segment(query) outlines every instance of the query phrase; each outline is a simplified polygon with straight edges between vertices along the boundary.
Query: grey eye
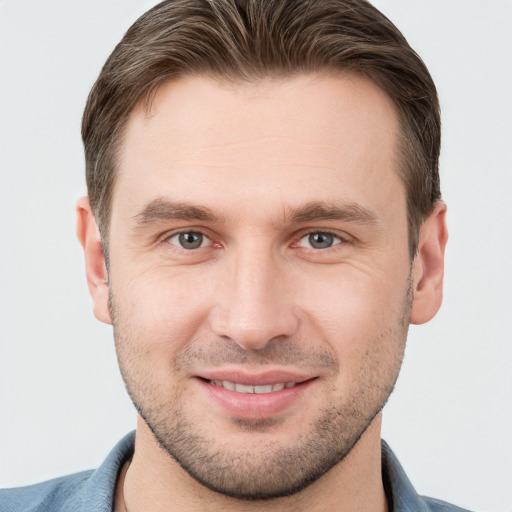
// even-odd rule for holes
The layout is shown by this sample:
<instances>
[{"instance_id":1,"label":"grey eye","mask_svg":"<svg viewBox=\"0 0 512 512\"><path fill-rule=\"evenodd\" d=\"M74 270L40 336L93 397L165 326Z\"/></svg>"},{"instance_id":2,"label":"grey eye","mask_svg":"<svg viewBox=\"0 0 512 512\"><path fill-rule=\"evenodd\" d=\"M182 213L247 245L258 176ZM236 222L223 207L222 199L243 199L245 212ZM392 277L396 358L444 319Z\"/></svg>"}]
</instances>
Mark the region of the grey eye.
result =
<instances>
[{"instance_id":1,"label":"grey eye","mask_svg":"<svg viewBox=\"0 0 512 512\"><path fill-rule=\"evenodd\" d=\"M332 246L341 242L340 238L330 233L324 232L314 232L304 236L300 241L299 246L306 247L316 249L326 249Z\"/></svg>"},{"instance_id":2,"label":"grey eye","mask_svg":"<svg viewBox=\"0 0 512 512\"><path fill-rule=\"evenodd\" d=\"M182 232L171 236L169 239L169 242L174 245L178 246L184 249L191 250L199 248L205 245L207 238L202 233L196 232Z\"/></svg>"},{"instance_id":3,"label":"grey eye","mask_svg":"<svg viewBox=\"0 0 512 512\"><path fill-rule=\"evenodd\" d=\"M328 233L311 233L308 238L310 245L315 248L320 249L327 248L332 246L334 242L334 236Z\"/></svg>"}]
</instances>

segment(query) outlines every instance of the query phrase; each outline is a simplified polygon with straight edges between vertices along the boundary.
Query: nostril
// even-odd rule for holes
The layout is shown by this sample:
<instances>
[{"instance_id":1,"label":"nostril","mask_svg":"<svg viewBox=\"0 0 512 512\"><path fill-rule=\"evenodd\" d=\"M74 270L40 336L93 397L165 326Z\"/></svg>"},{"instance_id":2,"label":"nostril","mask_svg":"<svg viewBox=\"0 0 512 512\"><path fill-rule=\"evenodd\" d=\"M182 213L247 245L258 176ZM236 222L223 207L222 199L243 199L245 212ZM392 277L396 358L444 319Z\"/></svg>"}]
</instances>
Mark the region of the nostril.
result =
<instances>
[{"instance_id":1,"label":"nostril","mask_svg":"<svg viewBox=\"0 0 512 512\"><path fill-rule=\"evenodd\" d=\"M210 325L213 332L221 338L231 340L237 344L245 350L261 350L274 340L286 339L296 334L300 323L289 306L280 306L276 304L267 304L263 306L251 308L243 304L238 307L228 308L224 310L217 309L212 315Z\"/></svg>"}]
</instances>

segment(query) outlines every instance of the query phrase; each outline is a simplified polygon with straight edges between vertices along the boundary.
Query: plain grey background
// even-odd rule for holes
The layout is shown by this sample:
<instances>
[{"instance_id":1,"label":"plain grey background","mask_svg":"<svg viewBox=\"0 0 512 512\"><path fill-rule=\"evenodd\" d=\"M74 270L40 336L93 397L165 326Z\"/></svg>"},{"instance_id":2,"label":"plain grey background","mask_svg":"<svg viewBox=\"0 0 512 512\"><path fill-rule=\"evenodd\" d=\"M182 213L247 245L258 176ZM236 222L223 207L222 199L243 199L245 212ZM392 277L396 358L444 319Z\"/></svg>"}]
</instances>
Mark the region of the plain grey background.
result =
<instances>
[{"instance_id":1,"label":"plain grey background","mask_svg":"<svg viewBox=\"0 0 512 512\"><path fill-rule=\"evenodd\" d=\"M130 24L155 2L136 0L0 0L0 487L22 485L98 466L117 440L135 426L135 415L118 373L110 327L95 321L86 287L81 250L74 234L74 202L85 191L79 122L87 94L104 61ZM418 491L476 510L493 512L512 511L512 348L511 343L512 291L512 127L512 2L508 0L377 0L373 2L399 27L425 61L437 83L443 111L444 133L441 165L443 193L449 208L450 239L448 248L444 306L430 325L411 328L405 362L395 393L384 411L384 436L396 452Z\"/></svg>"}]
</instances>

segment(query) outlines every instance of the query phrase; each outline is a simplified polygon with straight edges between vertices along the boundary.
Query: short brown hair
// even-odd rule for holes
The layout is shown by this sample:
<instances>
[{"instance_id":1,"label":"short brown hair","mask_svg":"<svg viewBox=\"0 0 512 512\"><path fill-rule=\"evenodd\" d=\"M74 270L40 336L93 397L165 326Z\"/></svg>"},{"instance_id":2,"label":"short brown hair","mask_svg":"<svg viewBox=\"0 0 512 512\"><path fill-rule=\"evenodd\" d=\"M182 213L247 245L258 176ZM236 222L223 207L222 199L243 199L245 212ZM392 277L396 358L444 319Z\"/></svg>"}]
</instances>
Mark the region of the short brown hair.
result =
<instances>
[{"instance_id":1,"label":"short brown hair","mask_svg":"<svg viewBox=\"0 0 512 512\"><path fill-rule=\"evenodd\" d=\"M388 94L396 106L400 120L399 165L398 172L406 188L410 254L412 260L417 248L419 227L441 197L438 167L440 144L440 114L436 88L425 65L400 32L384 15L365 0L166 0L148 11L135 22L107 60L89 95L82 122L82 135L85 149L87 186L90 202L104 240L108 238L111 199L116 173L116 161L127 119L136 104L142 100L149 104L156 89L165 81L185 75L204 74L239 82L255 81L270 77L341 70L350 70L372 80Z\"/></svg>"}]
</instances>

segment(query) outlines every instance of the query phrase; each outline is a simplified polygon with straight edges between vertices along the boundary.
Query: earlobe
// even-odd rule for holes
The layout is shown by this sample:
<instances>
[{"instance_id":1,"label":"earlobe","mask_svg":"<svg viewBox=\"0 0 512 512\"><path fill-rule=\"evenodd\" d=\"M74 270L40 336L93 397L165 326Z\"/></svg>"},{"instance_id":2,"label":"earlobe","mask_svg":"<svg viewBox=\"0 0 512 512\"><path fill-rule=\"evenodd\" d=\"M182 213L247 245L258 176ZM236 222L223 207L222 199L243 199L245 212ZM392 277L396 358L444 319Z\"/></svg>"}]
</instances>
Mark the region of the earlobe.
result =
<instances>
[{"instance_id":1,"label":"earlobe","mask_svg":"<svg viewBox=\"0 0 512 512\"><path fill-rule=\"evenodd\" d=\"M93 300L94 308L94 313L97 319L108 324L112 323L109 307L109 293L108 278L103 249L99 232L94 215L89 203L88 197L83 197L78 200L76 207L77 217L77 236L84 250L87 281L90 294Z\"/></svg>"},{"instance_id":2,"label":"earlobe","mask_svg":"<svg viewBox=\"0 0 512 512\"><path fill-rule=\"evenodd\" d=\"M441 306L443 293L444 261L444 256L448 235L446 224L446 205L440 201L435 204L434 210L423 223L420 229L418 249L413 264L412 284L413 290L413 299L410 322L414 324L426 323L433 318Z\"/></svg>"}]
</instances>

